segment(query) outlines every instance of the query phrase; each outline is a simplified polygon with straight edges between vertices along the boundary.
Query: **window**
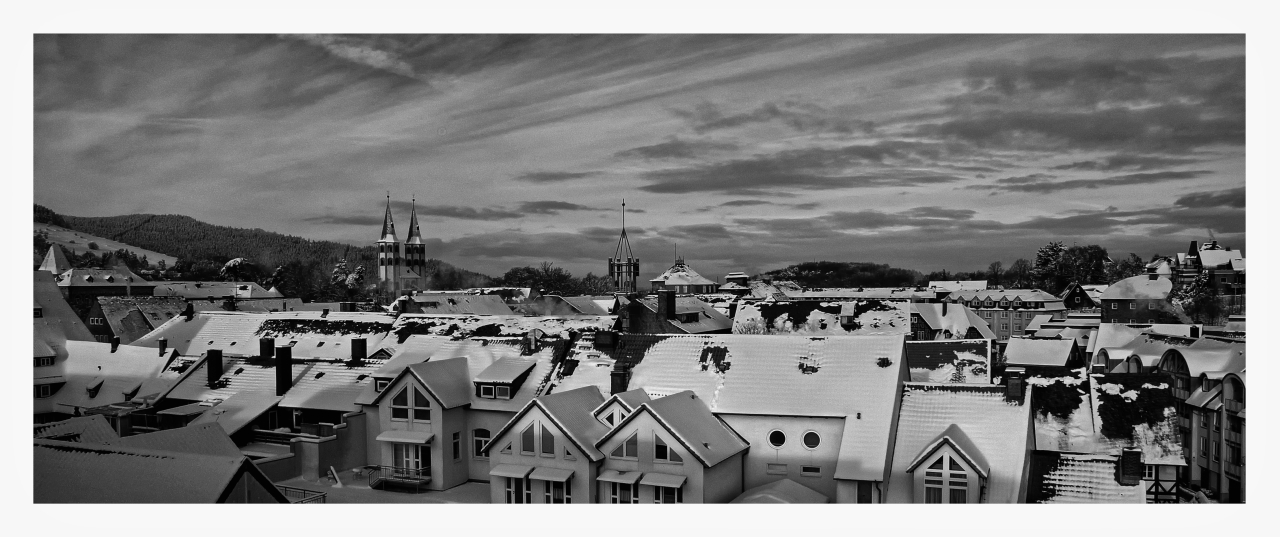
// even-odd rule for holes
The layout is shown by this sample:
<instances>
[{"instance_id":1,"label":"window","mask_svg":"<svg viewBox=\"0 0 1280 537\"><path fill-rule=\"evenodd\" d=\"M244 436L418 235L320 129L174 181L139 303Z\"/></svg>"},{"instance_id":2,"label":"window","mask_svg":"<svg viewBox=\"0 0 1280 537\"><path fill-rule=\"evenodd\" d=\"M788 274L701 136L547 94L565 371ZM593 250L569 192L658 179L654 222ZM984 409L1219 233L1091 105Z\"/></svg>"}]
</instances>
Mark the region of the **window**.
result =
<instances>
[{"instance_id":1,"label":"window","mask_svg":"<svg viewBox=\"0 0 1280 537\"><path fill-rule=\"evenodd\" d=\"M1155 480L1157 474L1155 465L1145 465L1143 479L1146 480Z\"/></svg>"},{"instance_id":2,"label":"window","mask_svg":"<svg viewBox=\"0 0 1280 537\"><path fill-rule=\"evenodd\" d=\"M551 482L549 481L545 483L545 492L544 503L553 504L571 504L571 482Z\"/></svg>"},{"instance_id":3,"label":"window","mask_svg":"<svg viewBox=\"0 0 1280 537\"><path fill-rule=\"evenodd\" d=\"M660 504L683 503L682 491L682 487L668 487L654 486L654 503Z\"/></svg>"},{"instance_id":4,"label":"window","mask_svg":"<svg viewBox=\"0 0 1280 537\"><path fill-rule=\"evenodd\" d=\"M949 454L943 453L926 471L924 482L925 486L924 503L944 503L944 497L947 503L967 503L968 479L967 469Z\"/></svg>"},{"instance_id":5,"label":"window","mask_svg":"<svg viewBox=\"0 0 1280 537\"><path fill-rule=\"evenodd\" d=\"M1215 463L1220 461L1220 444L1215 442L1212 447L1213 459Z\"/></svg>"},{"instance_id":6,"label":"window","mask_svg":"<svg viewBox=\"0 0 1280 537\"><path fill-rule=\"evenodd\" d=\"M1008 318L1009 316L1009 312L1007 311L1001 311L1000 313L1000 317L1003 318Z\"/></svg>"},{"instance_id":7,"label":"window","mask_svg":"<svg viewBox=\"0 0 1280 537\"><path fill-rule=\"evenodd\" d=\"M1147 308L1151 310L1152 310L1156 309L1155 304L1154 302L1150 302L1147 304Z\"/></svg>"},{"instance_id":8,"label":"window","mask_svg":"<svg viewBox=\"0 0 1280 537\"><path fill-rule=\"evenodd\" d=\"M54 362L54 357L35 357L34 360L35 367L39 367L52 366Z\"/></svg>"},{"instance_id":9,"label":"window","mask_svg":"<svg viewBox=\"0 0 1280 537\"><path fill-rule=\"evenodd\" d=\"M1208 451L1208 440L1207 436L1201 436L1200 441L1201 439L1201 455L1202 457L1206 455Z\"/></svg>"},{"instance_id":10,"label":"window","mask_svg":"<svg viewBox=\"0 0 1280 537\"><path fill-rule=\"evenodd\" d=\"M1004 300L1000 302L1000 307L1005 308L1009 307L1010 303L1008 302L1010 301Z\"/></svg>"},{"instance_id":11,"label":"window","mask_svg":"<svg viewBox=\"0 0 1280 537\"><path fill-rule=\"evenodd\" d=\"M460 432L453 432L452 435L452 458L456 461L461 459L461 443Z\"/></svg>"},{"instance_id":12,"label":"window","mask_svg":"<svg viewBox=\"0 0 1280 537\"><path fill-rule=\"evenodd\" d=\"M388 380L379 379L375 381L375 391L380 392L384 391L387 387L390 381Z\"/></svg>"},{"instance_id":13,"label":"window","mask_svg":"<svg viewBox=\"0 0 1280 537\"><path fill-rule=\"evenodd\" d=\"M564 451L564 458L565 460L569 460L571 461L576 460L576 458L570 450L566 447Z\"/></svg>"},{"instance_id":14,"label":"window","mask_svg":"<svg viewBox=\"0 0 1280 537\"><path fill-rule=\"evenodd\" d=\"M508 443L505 447L500 450L500 453L505 454L511 454L512 452L512 447L513 449L512 443Z\"/></svg>"},{"instance_id":15,"label":"window","mask_svg":"<svg viewBox=\"0 0 1280 537\"><path fill-rule=\"evenodd\" d=\"M43 317L42 310L41 308L37 307L38 308L34 308L34 318L41 318Z\"/></svg>"},{"instance_id":16,"label":"window","mask_svg":"<svg viewBox=\"0 0 1280 537\"><path fill-rule=\"evenodd\" d=\"M1021 319L1021 312L1014 311L1012 315L1013 319Z\"/></svg>"},{"instance_id":17,"label":"window","mask_svg":"<svg viewBox=\"0 0 1280 537\"><path fill-rule=\"evenodd\" d=\"M1221 430L1220 418L1220 414L1216 412L1212 413L1212 422L1214 431L1217 432Z\"/></svg>"},{"instance_id":18,"label":"window","mask_svg":"<svg viewBox=\"0 0 1280 537\"><path fill-rule=\"evenodd\" d=\"M521 432L521 454L534 454L536 450L535 443L535 432L534 425L530 424Z\"/></svg>"},{"instance_id":19,"label":"window","mask_svg":"<svg viewBox=\"0 0 1280 537\"><path fill-rule=\"evenodd\" d=\"M614 421L614 417L613 413L608 413L610 414L605 415L605 421L607 425L612 426L615 424Z\"/></svg>"},{"instance_id":20,"label":"window","mask_svg":"<svg viewBox=\"0 0 1280 537\"><path fill-rule=\"evenodd\" d=\"M506 478L506 503L511 504L520 504L531 503L531 487L530 480L519 478Z\"/></svg>"},{"instance_id":21,"label":"window","mask_svg":"<svg viewBox=\"0 0 1280 537\"><path fill-rule=\"evenodd\" d=\"M415 470L422 469L424 460L429 461L426 445L415 444L395 443L393 447L394 463L400 467L406 469Z\"/></svg>"},{"instance_id":22,"label":"window","mask_svg":"<svg viewBox=\"0 0 1280 537\"><path fill-rule=\"evenodd\" d=\"M610 503L619 504L634 504L638 503L638 499L634 493L634 484L629 484L611 483L610 492Z\"/></svg>"},{"instance_id":23,"label":"window","mask_svg":"<svg viewBox=\"0 0 1280 537\"><path fill-rule=\"evenodd\" d=\"M555 452L554 447L554 436L551 430L544 424L541 428L542 433L541 436L541 454L545 456L554 457Z\"/></svg>"},{"instance_id":24,"label":"window","mask_svg":"<svg viewBox=\"0 0 1280 537\"><path fill-rule=\"evenodd\" d=\"M497 386L495 393L495 398L500 399L511 399L510 391L510 387L506 386Z\"/></svg>"},{"instance_id":25,"label":"window","mask_svg":"<svg viewBox=\"0 0 1280 537\"><path fill-rule=\"evenodd\" d=\"M766 466L766 473L774 475L786 475L788 472L788 466L785 464L781 464L768 463Z\"/></svg>"},{"instance_id":26,"label":"window","mask_svg":"<svg viewBox=\"0 0 1280 537\"><path fill-rule=\"evenodd\" d=\"M1128 308L1132 310L1137 309L1137 307L1136 303L1130 303Z\"/></svg>"},{"instance_id":27,"label":"window","mask_svg":"<svg viewBox=\"0 0 1280 537\"><path fill-rule=\"evenodd\" d=\"M817 466L801 466L801 475L820 476L822 471L821 467Z\"/></svg>"},{"instance_id":28,"label":"window","mask_svg":"<svg viewBox=\"0 0 1280 537\"><path fill-rule=\"evenodd\" d=\"M1012 304L1016 307L1022 307L1022 301L1019 300L1015 300ZM1079 300L1078 297L1077 300Z\"/></svg>"},{"instance_id":29,"label":"window","mask_svg":"<svg viewBox=\"0 0 1280 537\"><path fill-rule=\"evenodd\" d=\"M807 431L802 438L803 445L809 449L816 449L821 443L820 435L814 431Z\"/></svg>"},{"instance_id":30,"label":"window","mask_svg":"<svg viewBox=\"0 0 1280 537\"><path fill-rule=\"evenodd\" d=\"M483 398L494 398L494 387L491 385L482 385L480 388L480 396Z\"/></svg>"},{"instance_id":31,"label":"window","mask_svg":"<svg viewBox=\"0 0 1280 537\"><path fill-rule=\"evenodd\" d=\"M1118 304L1116 303L1112 303L1111 305L1111 309L1116 310L1114 309L1118 309Z\"/></svg>"},{"instance_id":32,"label":"window","mask_svg":"<svg viewBox=\"0 0 1280 537\"><path fill-rule=\"evenodd\" d=\"M611 456L623 458L638 458L638 433L633 433L625 442L617 447L611 454Z\"/></svg>"},{"instance_id":33,"label":"window","mask_svg":"<svg viewBox=\"0 0 1280 537\"><path fill-rule=\"evenodd\" d=\"M679 455L669 448L663 440L655 434L654 453L654 461L663 462L682 463L682 459Z\"/></svg>"},{"instance_id":34,"label":"window","mask_svg":"<svg viewBox=\"0 0 1280 537\"><path fill-rule=\"evenodd\" d=\"M473 430L473 458L487 458L483 453L483 449L490 440L491 438L490 430L481 428Z\"/></svg>"},{"instance_id":35,"label":"window","mask_svg":"<svg viewBox=\"0 0 1280 537\"><path fill-rule=\"evenodd\" d=\"M391 402L391 420L396 421L408 421L412 411L413 421L430 421L430 401L416 386L407 386L394 395Z\"/></svg>"},{"instance_id":36,"label":"window","mask_svg":"<svg viewBox=\"0 0 1280 537\"><path fill-rule=\"evenodd\" d=\"M1009 323L1001 323L1000 328L1001 331L1008 331L1009 327Z\"/></svg>"},{"instance_id":37,"label":"window","mask_svg":"<svg viewBox=\"0 0 1280 537\"><path fill-rule=\"evenodd\" d=\"M769 433L768 438L769 444L775 448L781 448L786 442L786 434L779 430L774 430Z\"/></svg>"},{"instance_id":38,"label":"window","mask_svg":"<svg viewBox=\"0 0 1280 537\"><path fill-rule=\"evenodd\" d=\"M52 390L50 385L35 385L34 388L34 396L37 398L44 398L48 397L52 394Z\"/></svg>"}]
</instances>

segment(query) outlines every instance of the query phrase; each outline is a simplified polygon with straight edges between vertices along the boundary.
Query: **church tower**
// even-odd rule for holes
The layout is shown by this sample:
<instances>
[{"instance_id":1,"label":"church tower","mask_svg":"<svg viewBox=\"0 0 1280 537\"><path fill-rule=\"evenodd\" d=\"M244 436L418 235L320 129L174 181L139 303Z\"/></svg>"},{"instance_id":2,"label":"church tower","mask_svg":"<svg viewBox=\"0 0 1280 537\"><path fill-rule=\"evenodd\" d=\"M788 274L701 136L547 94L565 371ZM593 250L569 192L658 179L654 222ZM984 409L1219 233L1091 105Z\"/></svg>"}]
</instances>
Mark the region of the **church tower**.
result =
<instances>
[{"instance_id":1,"label":"church tower","mask_svg":"<svg viewBox=\"0 0 1280 537\"><path fill-rule=\"evenodd\" d=\"M403 262L401 255L401 244L395 233L388 192L386 209L381 237L377 243L378 249L378 273L380 288L390 300L394 300L400 294L399 282L400 268Z\"/></svg>"},{"instance_id":2,"label":"church tower","mask_svg":"<svg viewBox=\"0 0 1280 537\"><path fill-rule=\"evenodd\" d=\"M614 292L619 293L635 293L639 270L639 259L633 256L625 228L625 201L623 201L622 224L622 230L614 256L608 259L608 275L614 286Z\"/></svg>"},{"instance_id":3,"label":"church tower","mask_svg":"<svg viewBox=\"0 0 1280 537\"><path fill-rule=\"evenodd\" d=\"M408 271L419 278L425 277L426 258L425 245L422 240L416 215L416 197L412 200L411 219L409 225L409 234L406 240L404 248L405 252L404 259L404 263Z\"/></svg>"}]
</instances>

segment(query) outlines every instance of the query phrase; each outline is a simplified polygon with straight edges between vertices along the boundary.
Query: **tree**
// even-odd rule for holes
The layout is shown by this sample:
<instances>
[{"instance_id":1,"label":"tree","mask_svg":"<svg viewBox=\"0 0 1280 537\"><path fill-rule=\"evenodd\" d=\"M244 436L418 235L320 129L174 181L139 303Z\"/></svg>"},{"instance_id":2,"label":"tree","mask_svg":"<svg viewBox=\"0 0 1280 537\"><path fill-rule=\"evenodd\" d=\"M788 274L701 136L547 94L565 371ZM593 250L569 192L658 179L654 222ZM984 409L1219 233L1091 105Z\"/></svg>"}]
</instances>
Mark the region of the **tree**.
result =
<instances>
[{"instance_id":1,"label":"tree","mask_svg":"<svg viewBox=\"0 0 1280 537\"><path fill-rule=\"evenodd\" d=\"M350 270L345 259L341 259L335 266L331 274L330 280L333 285L338 288L348 301L355 300L356 296L363 290L365 278L365 269L363 265L358 265L354 270Z\"/></svg>"},{"instance_id":2,"label":"tree","mask_svg":"<svg viewBox=\"0 0 1280 537\"><path fill-rule=\"evenodd\" d=\"M88 248L91 250L98 250L99 248L98 244L95 242L92 241L88 242Z\"/></svg>"},{"instance_id":3,"label":"tree","mask_svg":"<svg viewBox=\"0 0 1280 537\"><path fill-rule=\"evenodd\" d=\"M1115 263L1110 264L1107 269L1107 283L1114 283L1120 280L1142 274L1144 272L1146 263L1142 258L1135 253L1130 253L1127 258Z\"/></svg>"},{"instance_id":4,"label":"tree","mask_svg":"<svg viewBox=\"0 0 1280 537\"><path fill-rule=\"evenodd\" d=\"M1208 271L1203 271L1189 283L1179 285L1172 290L1169 296L1170 302L1182 309L1184 313L1197 323L1212 324L1219 322L1225 311L1221 299L1217 290L1213 285Z\"/></svg>"},{"instance_id":5,"label":"tree","mask_svg":"<svg viewBox=\"0 0 1280 537\"><path fill-rule=\"evenodd\" d=\"M1001 285L1003 277L1005 272L1001 261L994 261L989 265L987 273L988 285L996 286Z\"/></svg>"},{"instance_id":6,"label":"tree","mask_svg":"<svg viewBox=\"0 0 1280 537\"><path fill-rule=\"evenodd\" d=\"M250 263L243 258L234 258L225 263L219 273L224 280L228 278L237 283L243 275L248 272Z\"/></svg>"},{"instance_id":7,"label":"tree","mask_svg":"<svg viewBox=\"0 0 1280 537\"><path fill-rule=\"evenodd\" d=\"M1064 273L1062 267L1064 247L1062 242L1054 241L1040 248L1037 252L1032 272L1035 287L1056 295L1066 284Z\"/></svg>"},{"instance_id":8,"label":"tree","mask_svg":"<svg viewBox=\"0 0 1280 537\"><path fill-rule=\"evenodd\" d=\"M1021 289L1025 289L1033 286L1032 279L1033 268L1031 262L1024 258L1016 259L1005 274L1006 279L1009 280L1010 288Z\"/></svg>"},{"instance_id":9,"label":"tree","mask_svg":"<svg viewBox=\"0 0 1280 537\"><path fill-rule=\"evenodd\" d=\"M1089 284L1097 284L1106 282L1107 267L1112 264L1106 249L1098 245L1089 245L1087 246L1072 246L1063 251L1061 266L1064 285L1068 283Z\"/></svg>"},{"instance_id":10,"label":"tree","mask_svg":"<svg viewBox=\"0 0 1280 537\"><path fill-rule=\"evenodd\" d=\"M162 259L156 262L156 267L159 272L163 272L167 270L167 265L166 260Z\"/></svg>"}]
</instances>

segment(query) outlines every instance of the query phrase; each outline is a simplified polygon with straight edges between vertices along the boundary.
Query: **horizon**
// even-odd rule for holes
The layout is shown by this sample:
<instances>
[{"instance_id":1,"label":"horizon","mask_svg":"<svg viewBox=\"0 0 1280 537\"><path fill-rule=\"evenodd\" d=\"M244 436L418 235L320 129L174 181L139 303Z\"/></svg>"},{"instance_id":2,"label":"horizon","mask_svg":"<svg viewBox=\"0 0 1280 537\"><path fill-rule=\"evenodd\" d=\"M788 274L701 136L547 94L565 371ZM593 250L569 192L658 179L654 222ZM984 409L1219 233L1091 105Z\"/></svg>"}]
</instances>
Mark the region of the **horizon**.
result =
<instances>
[{"instance_id":1,"label":"horizon","mask_svg":"<svg viewBox=\"0 0 1280 537\"><path fill-rule=\"evenodd\" d=\"M35 37L35 202L66 215L178 214L208 223L371 247L380 229L387 190L403 237L414 195L428 256L489 276L548 261L577 275L604 274L621 230L620 205L626 198L628 233L645 281L669 268L674 244L696 272L717 280L735 270L753 274L811 260L869 262L922 272L983 270L991 261L1034 260L1036 249L1051 241L1104 246L1112 257L1172 255L1213 235L1222 245L1245 251L1244 44L1243 35L762 35L478 36L40 35Z\"/></svg>"}]
</instances>

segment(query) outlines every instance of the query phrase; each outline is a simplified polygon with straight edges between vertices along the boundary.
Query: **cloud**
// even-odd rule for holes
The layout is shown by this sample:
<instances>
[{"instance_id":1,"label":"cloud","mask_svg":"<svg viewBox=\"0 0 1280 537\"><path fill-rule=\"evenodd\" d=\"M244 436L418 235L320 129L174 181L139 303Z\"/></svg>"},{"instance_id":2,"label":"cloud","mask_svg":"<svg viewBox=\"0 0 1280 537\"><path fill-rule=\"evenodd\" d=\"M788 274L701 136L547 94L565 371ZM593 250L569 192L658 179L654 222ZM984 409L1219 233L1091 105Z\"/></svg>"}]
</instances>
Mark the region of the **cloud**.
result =
<instances>
[{"instance_id":1,"label":"cloud","mask_svg":"<svg viewBox=\"0 0 1280 537\"><path fill-rule=\"evenodd\" d=\"M1051 167L1056 170L1112 171L1121 170L1133 170L1138 171L1171 167L1199 162L1197 159L1181 158L1174 158L1156 155L1120 154L1116 154L1098 160L1080 161Z\"/></svg>"},{"instance_id":2,"label":"cloud","mask_svg":"<svg viewBox=\"0 0 1280 537\"><path fill-rule=\"evenodd\" d=\"M905 216L920 218L930 218L954 220L970 220L977 212L969 209L946 208L934 206L928 206L926 207L918 207L899 213Z\"/></svg>"},{"instance_id":3,"label":"cloud","mask_svg":"<svg viewBox=\"0 0 1280 537\"><path fill-rule=\"evenodd\" d=\"M383 216L353 216L331 215L325 215L323 216L318 216L302 218L301 221L310 224L333 225L366 226L364 227L380 226L383 222Z\"/></svg>"},{"instance_id":4,"label":"cloud","mask_svg":"<svg viewBox=\"0 0 1280 537\"><path fill-rule=\"evenodd\" d=\"M425 205L417 208L418 214L424 216L434 216L446 218L469 220L482 220L486 221L522 218L526 214L499 208L478 208L467 206Z\"/></svg>"},{"instance_id":5,"label":"cloud","mask_svg":"<svg viewBox=\"0 0 1280 537\"><path fill-rule=\"evenodd\" d=\"M984 146L1033 148L1092 149L1122 147L1151 151L1187 151L1195 148L1219 144L1244 145L1244 116L1221 117L1205 114L1203 108L1177 104L1169 104L1146 109L1134 110L1119 108L1085 112L1057 111L994 111L923 126L919 130L919 134L967 141Z\"/></svg>"},{"instance_id":6,"label":"cloud","mask_svg":"<svg viewBox=\"0 0 1280 537\"><path fill-rule=\"evenodd\" d=\"M1225 207L1245 209L1245 187L1210 192L1201 192L1184 195L1173 202L1178 206L1192 208Z\"/></svg>"},{"instance_id":7,"label":"cloud","mask_svg":"<svg viewBox=\"0 0 1280 537\"><path fill-rule=\"evenodd\" d=\"M1129 174L1100 179L1077 179L1062 181L1049 181L1047 175L1039 177L1016 177L998 180L996 184L970 185L965 189L988 189L1012 192L1049 193L1065 190L1080 189L1089 189L1150 184L1193 179L1214 173L1204 170L1195 171L1172 171Z\"/></svg>"},{"instance_id":8,"label":"cloud","mask_svg":"<svg viewBox=\"0 0 1280 537\"><path fill-rule=\"evenodd\" d=\"M530 214L539 214L554 215L558 214L562 211L603 211L607 209L595 208L563 201L545 200L547 201L540 201L522 202L515 211Z\"/></svg>"},{"instance_id":9,"label":"cloud","mask_svg":"<svg viewBox=\"0 0 1280 537\"><path fill-rule=\"evenodd\" d=\"M637 147L617 152L613 155L618 158L638 158L655 160L662 159L692 159L716 151L724 151L737 149L739 145L728 142L679 140L677 137L670 140L653 145Z\"/></svg>"},{"instance_id":10,"label":"cloud","mask_svg":"<svg viewBox=\"0 0 1280 537\"><path fill-rule=\"evenodd\" d=\"M520 175L514 178L515 180L539 183L554 183L587 178L599 174L599 172L562 172L531 172Z\"/></svg>"},{"instance_id":11,"label":"cloud","mask_svg":"<svg viewBox=\"0 0 1280 537\"><path fill-rule=\"evenodd\" d=\"M756 123L778 122L798 132L814 133L819 132L832 132L846 134L858 132L869 134L875 131L875 124L869 121L840 117L838 113L816 104L789 100L777 102L766 102L750 112L729 114L713 103L704 101L689 110L673 109L673 113L687 122L695 132L700 134L712 131L733 128Z\"/></svg>"},{"instance_id":12,"label":"cloud","mask_svg":"<svg viewBox=\"0 0 1280 537\"><path fill-rule=\"evenodd\" d=\"M411 65L388 51L379 49L362 39L352 36L310 34L285 36L321 47L336 57L358 64L412 78L419 78Z\"/></svg>"}]
</instances>

